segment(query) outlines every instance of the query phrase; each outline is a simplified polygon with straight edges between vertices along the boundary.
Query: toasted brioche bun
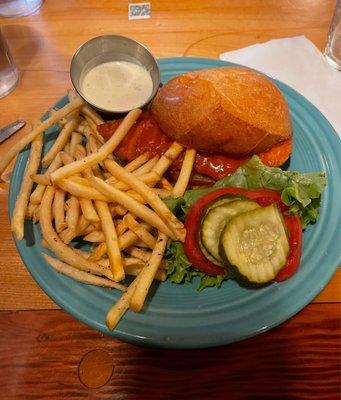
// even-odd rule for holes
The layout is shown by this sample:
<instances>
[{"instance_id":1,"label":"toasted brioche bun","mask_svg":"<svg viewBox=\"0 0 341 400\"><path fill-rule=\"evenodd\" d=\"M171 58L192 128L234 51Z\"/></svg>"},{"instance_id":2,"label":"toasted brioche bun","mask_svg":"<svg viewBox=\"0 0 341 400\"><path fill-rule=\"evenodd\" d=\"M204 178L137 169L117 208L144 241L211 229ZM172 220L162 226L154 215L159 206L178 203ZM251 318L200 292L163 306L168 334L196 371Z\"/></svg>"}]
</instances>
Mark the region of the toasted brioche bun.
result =
<instances>
[{"instance_id":1,"label":"toasted brioche bun","mask_svg":"<svg viewBox=\"0 0 341 400\"><path fill-rule=\"evenodd\" d=\"M152 104L151 111L154 117L161 128L171 139L175 140L188 147L207 152L220 152L235 156L240 156L262 152L291 137L291 123L287 104L283 95L270 79L249 69L240 67L223 67L190 72L172 79L159 90Z\"/></svg>"}]
</instances>

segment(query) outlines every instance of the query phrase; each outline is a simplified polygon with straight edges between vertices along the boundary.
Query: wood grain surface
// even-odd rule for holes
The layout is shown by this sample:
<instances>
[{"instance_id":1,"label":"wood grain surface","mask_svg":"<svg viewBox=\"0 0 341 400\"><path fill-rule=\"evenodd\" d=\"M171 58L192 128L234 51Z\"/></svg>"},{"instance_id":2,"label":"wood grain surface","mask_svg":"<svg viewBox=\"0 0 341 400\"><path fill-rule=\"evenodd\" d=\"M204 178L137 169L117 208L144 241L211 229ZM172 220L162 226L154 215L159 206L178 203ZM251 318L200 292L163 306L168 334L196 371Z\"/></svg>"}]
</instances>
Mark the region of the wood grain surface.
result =
<instances>
[{"instance_id":1,"label":"wood grain surface","mask_svg":"<svg viewBox=\"0 0 341 400\"><path fill-rule=\"evenodd\" d=\"M34 121L58 99L65 94L66 90L71 84L69 78L69 66L72 55L83 42L94 36L105 34L123 34L141 41L158 57L190 55L216 58L222 52L278 37L284 37L304 34L320 48L324 48L328 29L335 2L326 0L317 1L303 0L299 2L291 1L205 1L152 1L152 19L127 21L127 1L63 0L54 1L48 0L37 14L24 18L0 19L3 32L10 44L13 55L21 71L21 82L15 91L7 97L0 100L0 127L22 117ZM1 229L0 254L0 269L2 273L2 287L0 291L0 310L17 309L49 309L57 307L38 287L28 274L15 249L10 232L7 208L7 187L0 183L0 223ZM317 299L323 302L340 301L340 272ZM23 130L0 146L0 158L16 139L28 131Z\"/></svg>"},{"instance_id":2,"label":"wood grain surface","mask_svg":"<svg viewBox=\"0 0 341 400\"><path fill-rule=\"evenodd\" d=\"M340 399L339 383L340 349L340 291L341 271L337 273L322 293L308 306L296 316L272 331L240 343L213 349L193 351L167 351L137 347L116 341L86 327L63 312L45 295L29 275L18 255L11 237L7 208L7 184L0 184L0 270L1 276L0 301L0 398L9 399L216 399ZM144 43L157 57L180 56L184 55L217 58L220 53L275 38L304 35L323 51L329 25L335 4L335 0L280 0L152 1L152 19L131 21L127 19L128 1L118 0L46 0L41 10L34 15L23 18L0 19L1 28L9 43L21 73L20 84L14 92L0 101L0 127L19 118L34 121L67 91L70 85L69 66L72 55L83 42L94 36L105 34L127 35ZM26 133L25 129L0 146L0 158L18 138Z\"/></svg>"},{"instance_id":3,"label":"wood grain surface","mask_svg":"<svg viewBox=\"0 0 341 400\"><path fill-rule=\"evenodd\" d=\"M339 338L338 333L340 304L312 304L294 318L278 327L257 337L227 346L203 350L163 350L133 346L111 339L79 323L61 311L0 312L0 388L6 399L21 399L30 400L47 399L51 400L68 399L141 399L160 400L197 399L233 400L296 399L337 400L339 385ZM108 354L113 360L114 370L107 384L97 389L86 388L79 380L79 364L89 352L93 354L97 351ZM105 368L112 369L112 365L99 366L96 361L89 365L88 375L102 375L106 373Z\"/></svg>"}]
</instances>

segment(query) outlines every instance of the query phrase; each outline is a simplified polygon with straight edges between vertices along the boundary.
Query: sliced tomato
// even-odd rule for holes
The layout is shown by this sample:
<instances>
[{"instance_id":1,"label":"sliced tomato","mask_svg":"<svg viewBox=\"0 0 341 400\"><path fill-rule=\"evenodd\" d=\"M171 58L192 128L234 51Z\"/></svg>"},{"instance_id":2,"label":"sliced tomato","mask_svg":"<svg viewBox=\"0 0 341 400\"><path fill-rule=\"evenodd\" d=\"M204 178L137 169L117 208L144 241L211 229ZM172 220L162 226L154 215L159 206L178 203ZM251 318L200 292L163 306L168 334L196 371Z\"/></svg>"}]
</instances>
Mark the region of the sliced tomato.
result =
<instances>
[{"instance_id":1,"label":"sliced tomato","mask_svg":"<svg viewBox=\"0 0 341 400\"><path fill-rule=\"evenodd\" d=\"M220 197L228 194L233 195L242 195L253 200L262 206L266 206L276 202L282 211L287 211L288 207L282 202L280 194L277 192L265 189L249 190L229 187L231 188L222 188L209 193L198 200L190 209L185 222L186 232L187 230L184 246L185 253L189 261L199 270L209 275L217 276L225 273L225 269L208 260L201 250L197 240L197 235L202 213L208 204L214 200Z\"/></svg>"},{"instance_id":2,"label":"sliced tomato","mask_svg":"<svg viewBox=\"0 0 341 400\"><path fill-rule=\"evenodd\" d=\"M275 281L280 282L286 280L295 274L299 266L301 258L302 250L302 225L300 220L298 216L292 215L285 215L284 218L288 232L289 240L289 254L286 263L276 276Z\"/></svg>"}]
</instances>

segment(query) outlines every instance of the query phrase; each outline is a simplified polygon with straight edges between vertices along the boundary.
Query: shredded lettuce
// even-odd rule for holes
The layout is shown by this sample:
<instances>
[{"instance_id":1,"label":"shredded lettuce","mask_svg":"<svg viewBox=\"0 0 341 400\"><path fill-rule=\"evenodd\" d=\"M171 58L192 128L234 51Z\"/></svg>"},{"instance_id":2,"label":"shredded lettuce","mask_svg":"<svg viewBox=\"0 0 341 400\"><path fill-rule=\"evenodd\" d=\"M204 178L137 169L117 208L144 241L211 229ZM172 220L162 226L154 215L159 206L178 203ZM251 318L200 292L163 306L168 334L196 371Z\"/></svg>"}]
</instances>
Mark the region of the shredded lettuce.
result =
<instances>
[{"instance_id":1,"label":"shredded lettuce","mask_svg":"<svg viewBox=\"0 0 341 400\"><path fill-rule=\"evenodd\" d=\"M289 207L289 212L300 216L303 228L317 220L318 216L321 199L321 195L326 185L326 176L324 172L305 173L301 173L294 171L286 171L279 168L268 167L262 163L258 156L253 156L250 160L237 169L233 174L218 181L212 186L208 188L191 190L186 191L183 196L176 199L168 198L164 200L169 208L182 220L184 220L190 207L201 197L217 189L228 187L233 187L247 189L268 189L281 192L282 201ZM180 242L171 242L167 249L166 255L169 262L168 278L175 283L191 282L194 276L201 276L199 290L212 286L220 286L223 281L229 278L228 274L223 276L213 277L202 273L193 268L186 256Z\"/></svg>"}]
</instances>

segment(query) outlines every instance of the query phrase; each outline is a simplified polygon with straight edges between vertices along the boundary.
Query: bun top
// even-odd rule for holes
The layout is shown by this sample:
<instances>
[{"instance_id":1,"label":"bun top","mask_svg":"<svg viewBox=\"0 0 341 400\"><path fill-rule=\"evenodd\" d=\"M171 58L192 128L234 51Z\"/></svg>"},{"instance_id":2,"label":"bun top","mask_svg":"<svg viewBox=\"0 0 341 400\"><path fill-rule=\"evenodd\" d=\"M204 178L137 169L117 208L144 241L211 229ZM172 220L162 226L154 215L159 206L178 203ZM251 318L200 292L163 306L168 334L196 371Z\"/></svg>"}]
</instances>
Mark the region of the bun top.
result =
<instances>
[{"instance_id":1,"label":"bun top","mask_svg":"<svg viewBox=\"0 0 341 400\"><path fill-rule=\"evenodd\" d=\"M230 155L239 156L263 151L278 143L291 137L291 125L287 103L283 95L270 79L249 69L240 67L223 67L190 72L172 79L159 90L152 104L151 110L154 117L161 128L169 137L188 147L203 151L225 153Z\"/></svg>"}]
</instances>

